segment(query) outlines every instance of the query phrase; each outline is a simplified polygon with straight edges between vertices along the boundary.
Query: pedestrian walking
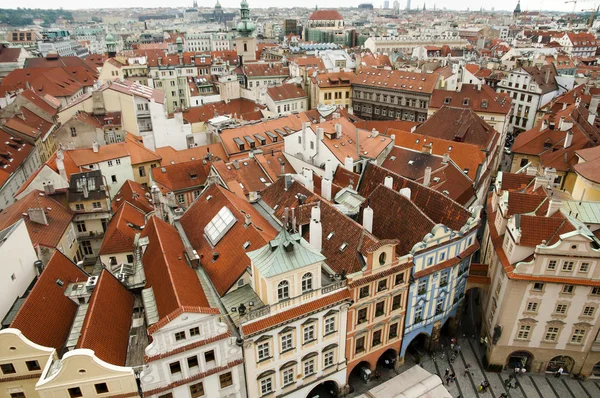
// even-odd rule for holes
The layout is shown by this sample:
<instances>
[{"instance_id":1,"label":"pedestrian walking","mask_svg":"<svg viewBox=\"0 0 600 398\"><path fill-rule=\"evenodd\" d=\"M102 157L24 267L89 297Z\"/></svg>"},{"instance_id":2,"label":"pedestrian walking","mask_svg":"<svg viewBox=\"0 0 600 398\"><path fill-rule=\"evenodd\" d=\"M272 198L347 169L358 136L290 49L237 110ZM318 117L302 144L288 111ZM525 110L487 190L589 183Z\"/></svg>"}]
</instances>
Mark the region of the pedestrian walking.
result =
<instances>
[{"instance_id":1,"label":"pedestrian walking","mask_svg":"<svg viewBox=\"0 0 600 398\"><path fill-rule=\"evenodd\" d=\"M450 346L452 351L453 349L454 351L454 348L455 344L452 342Z\"/></svg>"},{"instance_id":2,"label":"pedestrian walking","mask_svg":"<svg viewBox=\"0 0 600 398\"><path fill-rule=\"evenodd\" d=\"M454 362L456 358L455 354L452 354L451 358L450 359L450 363L454 363Z\"/></svg>"},{"instance_id":3,"label":"pedestrian walking","mask_svg":"<svg viewBox=\"0 0 600 398\"><path fill-rule=\"evenodd\" d=\"M464 377L466 377L470 372L471 364L469 363L467 363L464 370Z\"/></svg>"},{"instance_id":4,"label":"pedestrian walking","mask_svg":"<svg viewBox=\"0 0 600 398\"><path fill-rule=\"evenodd\" d=\"M514 370L515 376L519 374L520 372L520 368L518 365Z\"/></svg>"},{"instance_id":5,"label":"pedestrian walking","mask_svg":"<svg viewBox=\"0 0 600 398\"><path fill-rule=\"evenodd\" d=\"M450 377L448 376L447 375L445 379L446 381L446 385L448 385L449 387L450 381Z\"/></svg>"},{"instance_id":6,"label":"pedestrian walking","mask_svg":"<svg viewBox=\"0 0 600 398\"><path fill-rule=\"evenodd\" d=\"M521 375L524 376L526 372L526 368L524 367L522 367L521 370Z\"/></svg>"},{"instance_id":7,"label":"pedestrian walking","mask_svg":"<svg viewBox=\"0 0 600 398\"><path fill-rule=\"evenodd\" d=\"M456 344L455 348L455 352L457 356L458 355L461 349L460 345L458 344Z\"/></svg>"},{"instance_id":8,"label":"pedestrian walking","mask_svg":"<svg viewBox=\"0 0 600 398\"><path fill-rule=\"evenodd\" d=\"M564 371L562 367L561 366L555 374L555 377L558 378L560 378L562 375Z\"/></svg>"},{"instance_id":9,"label":"pedestrian walking","mask_svg":"<svg viewBox=\"0 0 600 398\"><path fill-rule=\"evenodd\" d=\"M448 368L446 368L445 373L445 375L443 376L448 377L450 373L450 369Z\"/></svg>"},{"instance_id":10,"label":"pedestrian walking","mask_svg":"<svg viewBox=\"0 0 600 398\"><path fill-rule=\"evenodd\" d=\"M456 380L456 376L455 372L452 372L450 376L450 378L451 382L455 382Z\"/></svg>"}]
</instances>

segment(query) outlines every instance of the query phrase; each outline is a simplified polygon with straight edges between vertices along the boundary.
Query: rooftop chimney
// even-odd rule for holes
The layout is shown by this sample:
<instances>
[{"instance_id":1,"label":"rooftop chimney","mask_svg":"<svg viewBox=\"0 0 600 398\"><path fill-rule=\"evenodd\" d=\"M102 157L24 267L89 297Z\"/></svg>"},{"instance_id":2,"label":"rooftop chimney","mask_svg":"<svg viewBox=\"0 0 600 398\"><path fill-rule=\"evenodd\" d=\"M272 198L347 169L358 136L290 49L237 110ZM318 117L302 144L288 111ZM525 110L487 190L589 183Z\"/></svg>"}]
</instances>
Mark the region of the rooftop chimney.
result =
<instances>
[{"instance_id":1,"label":"rooftop chimney","mask_svg":"<svg viewBox=\"0 0 600 398\"><path fill-rule=\"evenodd\" d=\"M431 174L432 170L429 166L425 168L425 172L423 180L423 185L428 186L430 185L431 178Z\"/></svg>"},{"instance_id":2,"label":"rooftop chimney","mask_svg":"<svg viewBox=\"0 0 600 398\"><path fill-rule=\"evenodd\" d=\"M393 178L390 176L386 176L384 180L384 186L388 188L393 189Z\"/></svg>"},{"instance_id":3,"label":"rooftop chimney","mask_svg":"<svg viewBox=\"0 0 600 398\"><path fill-rule=\"evenodd\" d=\"M562 204L562 201L558 199L550 199L548 208L547 212L546 217L550 217L551 216L559 210Z\"/></svg>"},{"instance_id":4,"label":"rooftop chimney","mask_svg":"<svg viewBox=\"0 0 600 398\"><path fill-rule=\"evenodd\" d=\"M331 180L333 179L333 168L334 166L330 159L327 159L326 163L325 164L325 171L324 178Z\"/></svg>"},{"instance_id":5,"label":"rooftop chimney","mask_svg":"<svg viewBox=\"0 0 600 398\"><path fill-rule=\"evenodd\" d=\"M310 238L310 244L313 249L320 252L322 249L322 226L320 220L320 206L314 206L311 210L311 218L309 230L310 235L309 240Z\"/></svg>"},{"instance_id":6,"label":"rooftop chimney","mask_svg":"<svg viewBox=\"0 0 600 398\"><path fill-rule=\"evenodd\" d=\"M353 167L354 161L352 157L348 156L347 156L344 161L344 167L349 171L353 172Z\"/></svg>"},{"instance_id":7,"label":"rooftop chimney","mask_svg":"<svg viewBox=\"0 0 600 398\"><path fill-rule=\"evenodd\" d=\"M573 137L573 132L569 130L566 134L564 144L564 148L566 149L570 147L572 143Z\"/></svg>"},{"instance_id":8,"label":"rooftop chimney","mask_svg":"<svg viewBox=\"0 0 600 398\"><path fill-rule=\"evenodd\" d=\"M37 223L37 224L48 225L48 221L45 212L43 208L29 208L27 211L28 216L31 221Z\"/></svg>"},{"instance_id":9,"label":"rooftop chimney","mask_svg":"<svg viewBox=\"0 0 600 398\"><path fill-rule=\"evenodd\" d=\"M368 206L363 210L363 226L368 232L372 233L373 221L373 209Z\"/></svg>"},{"instance_id":10,"label":"rooftop chimney","mask_svg":"<svg viewBox=\"0 0 600 398\"><path fill-rule=\"evenodd\" d=\"M411 189L407 187L400 189L399 193L403 196L410 200L411 198Z\"/></svg>"},{"instance_id":11,"label":"rooftop chimney","mask_svg":"<svg viewBox=\"0 0 600 398\"><path fill-rule=\"evenodd\" d=\"M422 153L426 153L431 155L432 153L432 143L427 143L429 144L424 144L422 148Z\"/></svg>"},{"instance_id":12,"label":"rooftop chimney","mask_svg":"<svg viewBox=\"0 0 600 398\"><path fill-rule=\"evenodd\" d=\"M444 163L448 163L450 159L450 155L448 153L444 153L443 156L442 162Z\"/></svg>"},{"instance_id":13,"label":"rooftop chimney","mask_svg":"<svg viewBox=\"0 0 600 398\"><path fill-rule=\"evenodd\" d=\"M99 146L98 142L94 142L92 148L94 153L98 153L99 151Z\"/></svg>"},{"instance_id":14,"label":"rooftop chimney","mask_svg":"<svg viewBox=\"0 0 600 398\"><path fill-rule=\"evenodd\" d=\"M332 185L331 181L326 178L322 178L321 183L321 196L326 200L331 201L332 189Z\"/></svg>"}]
</instances>

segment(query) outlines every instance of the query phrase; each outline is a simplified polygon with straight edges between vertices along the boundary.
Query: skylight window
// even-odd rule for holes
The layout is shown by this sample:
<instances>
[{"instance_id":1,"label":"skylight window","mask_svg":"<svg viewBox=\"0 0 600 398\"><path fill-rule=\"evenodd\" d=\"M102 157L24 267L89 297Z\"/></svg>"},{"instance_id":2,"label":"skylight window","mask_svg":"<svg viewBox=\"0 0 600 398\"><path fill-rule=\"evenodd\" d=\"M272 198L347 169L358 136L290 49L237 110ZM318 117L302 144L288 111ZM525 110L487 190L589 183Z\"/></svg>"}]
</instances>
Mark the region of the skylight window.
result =
<instances>
[{"instance_id":1,"label":"skylight window","mask_svg":"<svg viewBox=\"0 0 600 398\"><path fill-rule=\"evenodd\" d=\"M330 232L327 237L326 239L329 240L334 236L334 232Z\"/></svg>"},{"instance_id":2,"label":"skylight window","mask_svg":"<svg viewBox=\"0 0 600 398\"><path fill-rule=\"evenodd\" d=\"M345 241L340 247L339 249L342 253L345 250L348 245Z\"/></svg>"},{"instance_id":3,"label":"skylight window","mask_svg":"<svg viewBox=\"0 0 600 398\"><path fill-rule=\"evenodd\" d=\"M207 238L212 245L216 246L218 243L232 226L234 225L237 220L231 212L227 207L223 207L213 218L206 226L204 231Z\"/></svg>"}]
</instances>

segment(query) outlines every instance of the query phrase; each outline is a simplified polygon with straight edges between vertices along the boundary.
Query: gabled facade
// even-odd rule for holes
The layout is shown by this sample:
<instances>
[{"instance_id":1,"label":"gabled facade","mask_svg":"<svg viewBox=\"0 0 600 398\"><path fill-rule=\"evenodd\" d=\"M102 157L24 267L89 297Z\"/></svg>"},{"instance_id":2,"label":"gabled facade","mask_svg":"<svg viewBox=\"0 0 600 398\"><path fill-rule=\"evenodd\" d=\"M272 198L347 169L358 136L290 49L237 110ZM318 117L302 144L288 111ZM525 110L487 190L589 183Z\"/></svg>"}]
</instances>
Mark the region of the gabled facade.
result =
<instances>
[{"instance_id":1,"label":"gabled facade","mask_svg":"<svg viewBox=\"0 0 600 398\"><path fill-rule=\"evenodd\" d=\"M329 383L334 391L340 392L346 382L345 337L349 295L344 280L330 280L323 267L325 258L297 234L286 230L289 226L285 225L278 235L266 245L247 254L251 261L252 287L263 304L245 314L240 315L248 389L248 397L261 397L271 393L288 395L292 397L304 397L321 383ZM319 212L316 206L311 212Z\"/></svg>"}]
</instances>

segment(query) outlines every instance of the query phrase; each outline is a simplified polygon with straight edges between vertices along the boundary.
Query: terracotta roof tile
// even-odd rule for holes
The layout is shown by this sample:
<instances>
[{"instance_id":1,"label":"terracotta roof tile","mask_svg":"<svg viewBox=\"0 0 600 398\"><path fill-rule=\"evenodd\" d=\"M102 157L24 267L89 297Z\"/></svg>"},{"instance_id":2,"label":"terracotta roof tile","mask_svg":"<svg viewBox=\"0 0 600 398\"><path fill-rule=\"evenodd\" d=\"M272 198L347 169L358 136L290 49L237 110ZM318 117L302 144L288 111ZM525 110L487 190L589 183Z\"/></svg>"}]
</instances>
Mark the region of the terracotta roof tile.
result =
<instances>
[{"instance_id":1,"label":"terracotta roof tile","mask_svg":"<svg viewBox=\"0 0 600 398\"><path fill-rule=\"evenodd\" d=\"M375 87L381 89L416 92L427 94L431 94L436 87L439 76L437 73L428 74L395 70L367 69L363 69L358 72L351 86L360 86Z\"/></svg>"},{"instance_id":2,"label":"terracotta roof tile","mask_svg":"<svg viewBox=\"0 0 600 398\"><path fill-rule=\"evenodd\" d=\"M476 84L463 84L460 91L434 90L430 102L429 108L439 109L445 105L449 106L469 108L477 112L492 113L507 115L511 108L511 100L507 93L497 93L490 87L482 84L480 90Z\"/></svg>"},{"instance_id":3,"label":"terracotta roof tile","mask_svg":"<svg viewBox=\"0 0 600 398\"><path fill-rule=\"evenodd\" d=\"M159 317L163 318L184 307L194 307L211 308L196 273L189 265L186 260L184 246L175 228L152 215L144 230L144 236L148 237L149 243L144 253L142 260L146 277L146 288L152 288L154 293Z\"/></svg>"},{"instance_id":4,"label":"terracotta roof tile","mask_svg":"<svg viewBox=\"0 0 600 398\"><path fill-rule=\"evenodd\" d=\"M544 195L533 195L529 193L512 191L513 192L509 192L508 201L508 207L506 216L511 216L515 214L522 214L534 212L537 209L545 202L549 199Z\"/></svg>"},{"instance_id":5,"label":"terracotta roof tile","mask_svg":"<svg viewBox=\"0 0 600 398\"><path fill-rule=\"evenodd\" d=\"M146 186L131 180L126 180L120 189L114 197L111 206L114 213L116 213L123 203L126 202L131 204L142 211L146 214L154 210L154 207L151 201L150 191Z\"/></svg>"},{"instance_id":6,"label":"terracotta roof tile","mask_svg":"<svg viewBox=\"0 0 600 398\"><path fill-rule=\"evenodd\" d=\"M51 347L61 351L68 337L78 306L70 298L66 297L64 293L69 283L86 280L88 275L57 250L51 258L11 324L12 328L18 329L29 339L35 343L47 347ZM62 287L57 283L58 279L63 282Z\"/></svg>"},{"instance_id":7,"label":"terracotta roof tile","mask_svg":"<svg viewBox=\"0 0 600 398\"><path fill-rule=\"evenodd\" d=\"M135 235L140 232L145 223L145 216L143 212L128 202L123 202L108 224L99 252L100 255L133 252L134 246Z\"/></svg>"},{"instance_id":8,"label":"terracotta roof tile","mask_svg":"<svg viewBox=\"0 0 600 398\"><path fill-rule=\"evenodd\" d=\"M131 164L135 165L143 163L155 162L159 164L162 158L155 152L147 148L131 133L126 133L126 147L131 159Z\"/></svg>"},{"instance_id":9,"label":"terracotta roof tile","mask_svg":"<svg viewBox=\"0 0 600 398\"><path fill-rule=\"evenodd\" d=\"M82 326L81 333L76 348L85 348L93 350L96 356L102 360L117 366L125 366L129 341L129 334L133 311L134 297L106 268L101 274L90 298L88 309Z\"/></svg>"},{"instance_id":10,"label":"terracotta roof tile","mask_svg":"<svg viewBox=\"0 0 600 398\"><path fill-rule=\"evenodd\" d=\"M336 10L316 10L311 13L309 20L321 20L325 21L334 20L343 20L343 18L340 13Z\"/></svg>"},{"instance_id":11,"label":"terracotta roof tile","mask_svg":"<svg viewBox=\"0 0 600 398\"><path fill-rule=\"evenodd\" d=\"M197 160L151 168L152 179L163 192L188 190L194 188L198 189L205 184L210 168L210 164L204 159Z\"/></svg>"},{"instance_id":12,"label":"terracotta roof tile","mask_svg":"<svg viewBox=\"0 0 600 398\"><path fill-rule=\"evenodd\" d=\"M526 188L535 178L535 176L531 176L523 173L518 174L514 173L502 172L501 189L503 191L513 191L522 190Z\"/></svg>"},{"instance_id":13,"label":"terracotta roof tile","mask_svg":"<svg viewBox=\"0 0 600 398\"><path fill-rule=\"evenodd\" d=\"M239 159L229 163L221 161L215 161L212 165L214 169L225 183L228 188L233 191L240 188L245 196L252 192L261 192L273 182L267 173L266 174L258 162L253 158Z\"/></svg>"},{"instance_id":14,"label":"terracotta roof tile","mask_svg":"<svg viewBox=\"0 0 600 398\"><path fill-rule=\"evenodd\" d=\"M250 263L250 259L246 256L246 252L262 247L275 237L276 231L246 199L238 196L219 185L211 184L185 213L180 222L192 246L197 252L200 257L200 263L207 273L218 293L223 296L246 270ZM219 241L215 247L211 246L205 237L204 228L223 207L227 207L237 220L226 234ZM250 216L251 224L246 226L246 215ZM249 241L249 246L244 250L244 244Z\"/></svg>"},{"instance_id":15,"label":"terracotta roof tile","mask_svg":"<svg viewBox=\"0 0 600 398\"><path fill-rule=\"evenodd\" d=\"M342 290L288 310L258 320L254 322L244 324L241 328L242 332L245 336L251 336L257 333L294 320L301 317L324 310L343 301L350 299L350 294L348 288L343 288Z\"/></svg>"},{"instance_id":16,"label":"terracotta roof tile","mask_svg":"<svg viewBox=\"0 0 600 398\"><path fill-rule=\"evenodd\" d=\"M3 210L0 214L0 230L4 229L13 224L20 219L24 219L32 242L36 247L39 245L52 248L56 248L65 232L70 226L73 217L73 213L58 202L38 190L34 190L25 196ZM47 225L39 224L30 220L29 216L22 216L31 208L44 208L48 224Z\"/></svg>"},{"instance_id":17,"label":"terracotta roof tile","mask_svg":"<svg viewBox=\"0 0 600 398\"><path fill-rule=\"evenodd\" d=\"M229 115L245 120L259 120L262 116L258 119L255 119L256 112L265 109L264 106L253 101L243 98L229 100L228 102L222 101L206 104L202 106L189 108L183 112L183 118L190 123L206 122L211 119L218 116Z\"/></svg>"},{"instance_id":18,"label":"terracotta roof tile","mask_svg":"<svg viewBox=\"0 0 600 398\"><path fill-rule=\"evenodd\" d=\"M307 98L307 94L301 86L294 84L282 84L282 85L270 87L267 89L267 93L270 98L275 102L282 101L286 101L294 99Z\"/></svg>"},{"instance_id":19,"label":"terracotta roof tile","mask_svg":"<svg viewBox=\"0 0 600 398\"><path fill-rule=\"evenodd\" d=\"M162 158L161 163L162 166L207 158L208 153L212 154L212 160L221 159L227 161L228 157L221 143L212 144L181 150L176 150L170 146L162 147L156 149L156 153ZM195 109L194 107L189 109Z\"/></svg>"}]
</instances>

